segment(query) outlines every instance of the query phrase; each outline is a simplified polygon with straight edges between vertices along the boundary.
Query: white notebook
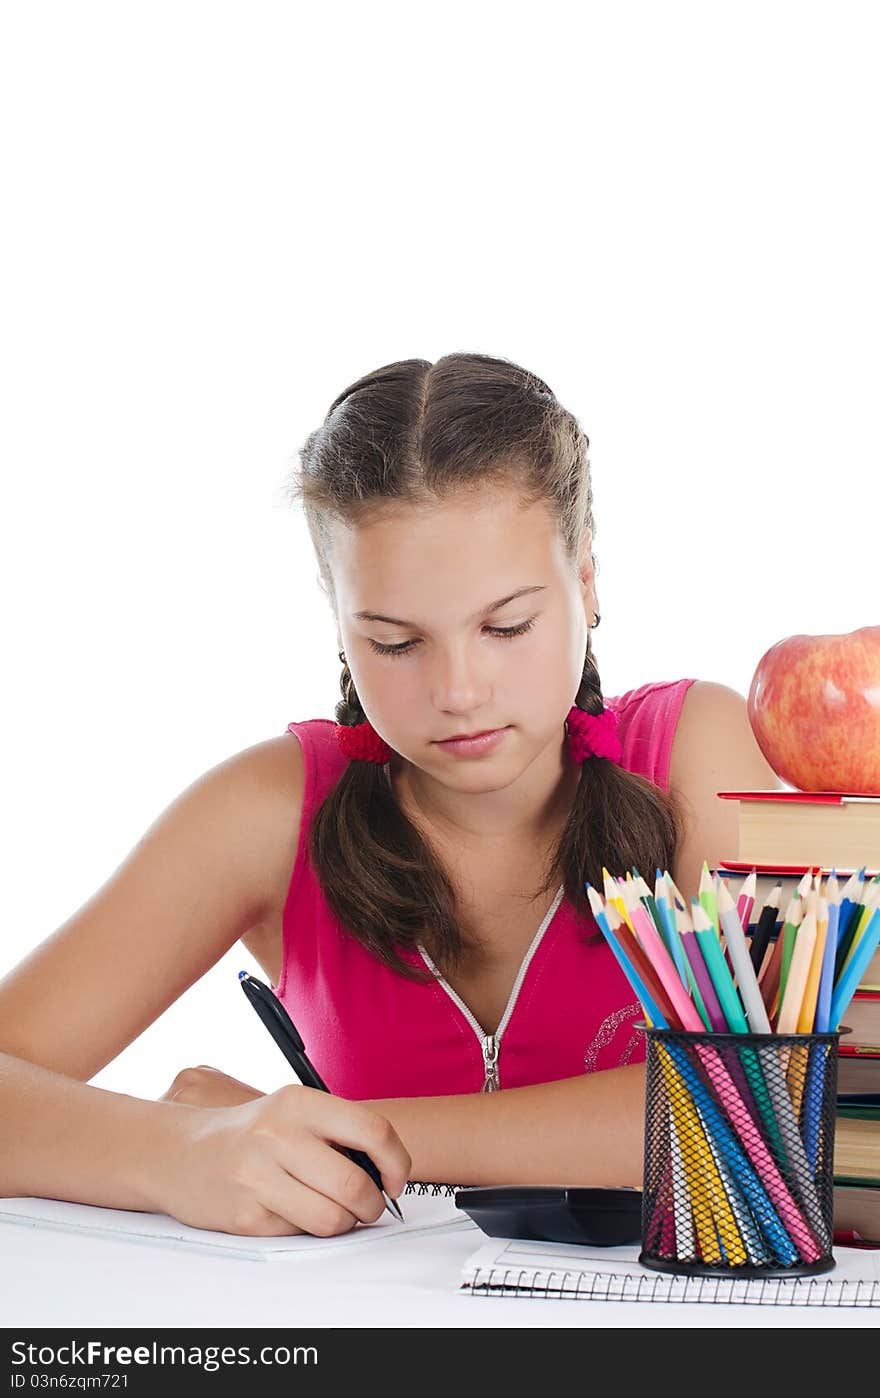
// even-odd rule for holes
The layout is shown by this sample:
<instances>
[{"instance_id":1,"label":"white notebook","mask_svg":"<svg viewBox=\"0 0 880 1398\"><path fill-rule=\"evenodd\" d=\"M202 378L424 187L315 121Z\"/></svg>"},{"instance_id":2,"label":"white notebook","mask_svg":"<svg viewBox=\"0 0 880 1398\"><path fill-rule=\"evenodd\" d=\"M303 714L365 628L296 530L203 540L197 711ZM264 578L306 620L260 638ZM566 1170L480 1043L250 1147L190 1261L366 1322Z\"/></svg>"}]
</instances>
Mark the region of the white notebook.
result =
<instances>
[{"instance_id":1,"label":"white notebook","mask_svg":"<svg viewBox=\"0 0 880 1398\"><path fill-rule=\"evenodd\" d=\"M50 1199L34 1198L0 1198L0 1222L90 1235L208 1252L253 1260L276 1261L339 1249L421 1232L477 1227L465 1214L454 1206L454 1192L446 1186L410 1182L399 1201L405 1221L399 1222L386 1210L374 1224L358 1224L349 1232L326 1238L306 1234L275 1237L252 1237L190 1227L165 1214L128 1211Z\"/></svg>"},{"instance_id":2,"label":"white notebook","mask_svg":"<svg viewBox=\"0 0 880 1398\"><path fill-rule=\"evenodd\" d=\"M472 1295L645 1302L848 1307L880 1307L880 1250L835 1248L836 1267L827 1273L807 1278L758 1279L686 1276L657 1272L638 1263L639 1247L592 1248L569 1244L553 1244L495 1239L482 1245L464 1264L459 1290Z\"/></svg>"}]
</instances>

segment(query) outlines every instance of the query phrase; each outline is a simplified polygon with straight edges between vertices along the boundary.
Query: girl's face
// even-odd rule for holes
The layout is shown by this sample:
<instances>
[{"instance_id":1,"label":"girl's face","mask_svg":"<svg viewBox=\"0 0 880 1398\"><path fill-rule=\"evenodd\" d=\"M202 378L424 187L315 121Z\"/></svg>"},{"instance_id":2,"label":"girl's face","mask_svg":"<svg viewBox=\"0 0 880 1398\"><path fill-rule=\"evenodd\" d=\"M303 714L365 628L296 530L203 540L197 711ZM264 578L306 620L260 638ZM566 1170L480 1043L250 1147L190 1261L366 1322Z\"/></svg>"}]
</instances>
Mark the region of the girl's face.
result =
<instances>
[{"instance_id":1,"label":"girl's face","mask_svg":"<svg viewBox=\"0 0 880 1398\"><path fill-rule=\"evenodd\" d=\"M553 517L541 502L524 508L513 491L484 486L428 507L407 506L355 528L333 524L330 563L336 593L338 636L367 719L396 752L441 782L461 790L484 791L505 787L543 753L559 754L565 718L581 683L588 628L597 609L589 531L583 538L578 572L573 571ZM439 745L444 739L496 729L507 730L493 749L461 758Z\"/></svg>"}]
</instances>

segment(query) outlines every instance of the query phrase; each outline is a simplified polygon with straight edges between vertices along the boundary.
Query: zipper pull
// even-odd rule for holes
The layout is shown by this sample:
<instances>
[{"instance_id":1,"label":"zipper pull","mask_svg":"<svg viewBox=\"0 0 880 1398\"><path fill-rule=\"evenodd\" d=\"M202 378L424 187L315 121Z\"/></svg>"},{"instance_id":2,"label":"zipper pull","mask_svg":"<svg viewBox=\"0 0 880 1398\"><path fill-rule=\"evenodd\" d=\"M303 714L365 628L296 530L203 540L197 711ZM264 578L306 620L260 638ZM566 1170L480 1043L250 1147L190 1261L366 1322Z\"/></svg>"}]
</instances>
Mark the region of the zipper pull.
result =
<instances>
[{"instance_id":1,"label":"zipper pull","mask_svg":"<svg viewBox=\"0 0 880 1398\"><path fill-rule=\"evenodd\" d=\"M500 1090L500 1086L498 1074L498 1060L500 1045L493 1033L485 1037L482 1042L482 1049L484 1060L485 1078L480 1092L492 1092Z\"/></svg>"}]
</instances>

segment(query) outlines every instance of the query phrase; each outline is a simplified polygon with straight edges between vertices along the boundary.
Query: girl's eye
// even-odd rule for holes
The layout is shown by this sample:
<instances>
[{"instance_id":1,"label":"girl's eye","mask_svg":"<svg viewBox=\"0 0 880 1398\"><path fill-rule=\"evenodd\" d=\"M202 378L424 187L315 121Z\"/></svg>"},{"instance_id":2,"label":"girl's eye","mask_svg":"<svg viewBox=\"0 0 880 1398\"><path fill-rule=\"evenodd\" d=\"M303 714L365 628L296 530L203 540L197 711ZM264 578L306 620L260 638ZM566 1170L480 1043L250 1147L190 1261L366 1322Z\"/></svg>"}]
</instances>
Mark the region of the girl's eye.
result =
<instances>
[{"instance_id":1,"label":"girl's eye","mask_svg":"<svg viewBox=\"0 0 880 1398\"><path fill-rule=\"evenodd\" d=\"M411 641L393 646L389 646L376 642L371 639L369 643L374 652L378 654L393 656L399 656L409 653L419 642ZM487 627L489 633L499 638L510 639L524 634L531 629L535 621L534 617L518 625L510 628L501 628Z\"/></svg>"}]
</instances>

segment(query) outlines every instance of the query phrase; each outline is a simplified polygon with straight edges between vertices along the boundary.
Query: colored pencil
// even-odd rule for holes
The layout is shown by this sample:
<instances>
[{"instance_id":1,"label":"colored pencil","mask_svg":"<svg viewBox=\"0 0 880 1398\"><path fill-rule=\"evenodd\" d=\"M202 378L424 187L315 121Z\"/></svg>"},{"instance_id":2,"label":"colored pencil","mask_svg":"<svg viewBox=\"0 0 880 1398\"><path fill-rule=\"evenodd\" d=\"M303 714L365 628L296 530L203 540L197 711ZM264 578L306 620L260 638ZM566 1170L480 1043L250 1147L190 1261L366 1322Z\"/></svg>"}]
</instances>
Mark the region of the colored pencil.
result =
<instances>
[{"instance_id":1,"label":"colored pencil","mask_svg":"<svg viewBox=\"0 0 880 1398\"><path fill-rule=\"evenodd\" d=\"M689 1031L702 1032L704 1027L699 1015L679 977L675 966L646 910L640 903L638 907L630 905L630 914L635 925L639 942L654 968L673 1005L682 1028Z\"/></svg>"},{"instance_id":2,"label":"colored pencil","mask_svg":"<svg viewBox=\"0 0 880 1398\"><path fill-rule=\"evenodd\" d=\"M671 954L680 978L684 985L688 984L687 966L683 948L677 930L673 905L664 877L658 868L655 874L655 884L654 903L664 924L666 933L664 940Z\"/></svg>"},{"instance_id":3,"label":"colored pencil","mask_svg":"<svg viewBox=\"0 0 880 1398\"><path fill-rule=\"evenodd\" d=\"M782 880L779 878L765 900L750 940L750 959L756 974L760 973L766 951L779 916L779 906L782 890Z\"/></svg>"},{"instance_id":4,"label":"colored pencil","mask_svg":"<svg viewBox=\"0 0 880 1398\"><path fill-rule=\"evenodd\" d=\"M679 897L676 894L674 898L675 938L685 962L686 980L699 1014L707 1030L711 1030L713 1026L709 1008L704 1001L702 981L698 982L684 940L686 934L693 935L693 928L691 920ZM702 965L702 960L697 947L697 954ZM708 977L704 967L704 974Z\"/></svg>"},{"instance_id":5,"label":"colored pencil","mask_svg":"<svg viewBox=\"0 0 880 1398\"><path fill-rule=\"evenodd\" d=\"M835 896L829 903L827 926L814 1025L816 1033L828 1033L830 1026L830 1012L834 981L834 970L837 942L837 930L839 911L839 904Z\"/></svg>"},{"instance_id":6,"label":"colored pencil","mask_svg":"<svg viewBox=\"0 0 880 1398\"><path fill-rule=\"evenodd\" d=\"M717 897L708 863L704 860L699 883L698 900L706 912L717 934L720 930L717 909Z\"/></svg>"},{"instance_id":7,"label":"colored pencil","mask_svg":"<svg viewBox=\"0 0 880 1398\"><path fill-rule=\"evenodd\" d=\"M639 897L652 919L662 939L667 946L667 950L671 950L667 942L668 931L666 922L659 909L657 903L646 882L633 865L633 880Z\"/></svg>"},{"instance_id":8,"label":"colored pencil","mask_svg":"<svg viewBox=\"0 0 880 1398\"><path fill-rule=\"evenodd\" d=\"M812 957L810 963L802 1002L796 1026L796 1032L806 1034L812 1033L815 1016L828 924L828 905L824 897L819 897L816 915L816 937Z\"/></svg>"},{"instance_id":9,"label":"colored pencil","mask_svg":"<svg viewBox=\"0 0 880 1398\"><path fill-rule=\"evenodd\" d=\"M781 1005L793 951L795 951L795 939L797 935L797 929L803 921L804 901L800 893L795 892L790 899L788 907L785 911L785 919L782 924L782 930L776 940L779 947L778 998L775 1005ZM768 1015L773 1012L768 1009Z\"/></svg>"},{"instance_id":10,"label":"colored pencil","mask_svg":"<svg viewBox=\"0 0 880 1398\"><path fill-rule=\"evenodd\" d=\"M726 1020L704 959L695 933L691 931L682 933L682 940L691 971L699 989L704 1011L701 1015L707 1030L717 1032L727 1032L728 1028Z\"/></svg>"},{"instance_id":11,"label":"colored pencil","mask_svg":"<svg viewBox=\"0 0 880 1398\"><path fill-rule=\"evenodd\" d=\"M752 910L754 905L757 885L757 870L753 868L743 882L736 901L736 908L744 933L748 934Z\"/></svg>"},{"instance_id":12,"label":"colored pencil","mask_svg":"<svg viewBox=\"0 0 880 1398\"><path fill-rule=\"evenodd\" d=\"M719 917L727 937L727 943L737 982L736 987L746 1012L749 1030L753 1033L771 1034L771 1028L751 961L744 931L731 895L724 886L718 894L718 907Z\"/></svg>"},{"instance_id":13,"label":"colored pencil","mask_svg":"<svg viewBox=\"0 0 880 1398\"><path fill-rule=\"evenodd\" d=\"M855 991L880 940L880 907L874 910L870 921L852 957L848 962L833 991L830 1018L831 1030L837 1030L847 1006Z\"/></svg>"},{"instance_id":14,"label":"colored pencil","mask_svg":"<svg viewBox=\"0 0 880 1398\"><path fill-rule=\"evenodd\" d=\"M870 881L865 884L862 897L862 902L858 915L853 917L854 930L850 942L849 947L844 957L840 975L845 973L848 963L856 951L860 940L872 917L874 910L880 902L880 882Z\"/></svg>"},{"instance_id":15,"label":"colored pencil","mask_svg":"<svg viewBox=\"0 0 880 1398\"><path fill-rule=\"evenodd\" d=\"M728 1032L748 1032L748 1025L726 961L722 952L718 935L702 902L695 896L691 901L691 915L698 942L727 1024Z\"/></svg>"},{"instance_id":16,"label":"colored pencil","mask_svg":"<svg viewBox=\"0 0 880 1398\"><path fill-rule=\"evenodd\" d=\"M613 904L624 919L630 931L634 931L626 909L625 902L619 893L614 880L607 869L603 866L603 876L605 900Z\"/></svg>"},{"instance_id":17,"label":"colored pencil","mask_svg":"<svg viewBox=\"0 0 880 1398\"><path fill-rule=\"evenodd\" d=\"M866 881L866 866L862 866L848 881L843 891L838 924L838 943L835 966L835 978L839 977L851 945L860 914Z\"/></svg>"},{"instance_id":18,"label":"colored pencil","mask_svg":"<svg viewBox=\"0 0 880 1398\"><path fill-rule=\"evenodd\" d=\"M813 908L809 908L805 913L797 932L784 989L780 988L780 1003L777 1021L777 1032L781 1034L795 1034L816 936L816 916Z\"/></svg>"}]
</instances>

